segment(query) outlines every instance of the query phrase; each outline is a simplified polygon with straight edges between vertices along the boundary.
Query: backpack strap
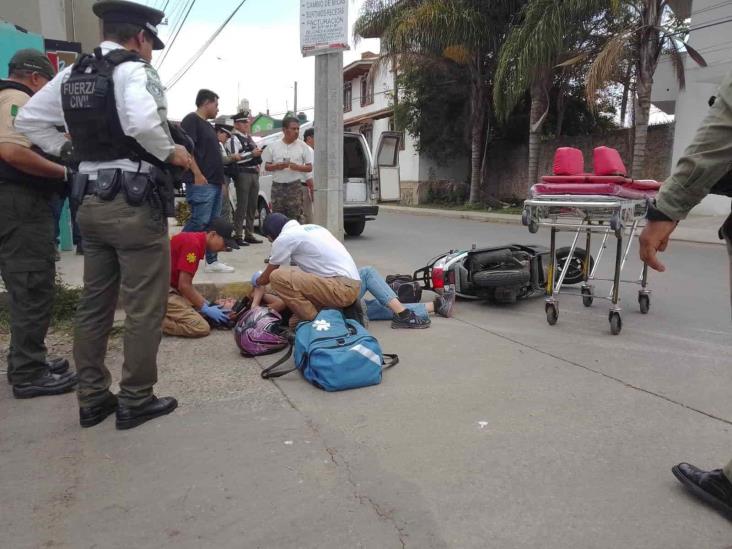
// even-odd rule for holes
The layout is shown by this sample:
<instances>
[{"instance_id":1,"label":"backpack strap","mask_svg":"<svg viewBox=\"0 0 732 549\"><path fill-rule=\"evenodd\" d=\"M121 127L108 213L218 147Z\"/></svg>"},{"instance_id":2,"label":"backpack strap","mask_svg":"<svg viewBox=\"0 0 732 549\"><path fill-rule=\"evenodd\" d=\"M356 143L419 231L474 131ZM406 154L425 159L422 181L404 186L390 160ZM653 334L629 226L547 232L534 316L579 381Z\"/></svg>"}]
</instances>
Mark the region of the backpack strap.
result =
<instances>
[{"instance_id":1,"label":"backpack strap","mask_svg":"<svg viewBox=\"0 0 732 549\"><path fill-rule=\"evenodd\" d=\"M390 368L398 364L399 362L399 358L397 354L391 354L383 353L384 359L382 363L382 370Z\"/></svg>"},{"instance_id":2,"label":"backpack strap","mask_svg":"<svg viewBox=\"0 0 732 549\"><path fill-rule=\"evenodd\" d=\"M294 371L298 369L297 366L293 368L285 370L279 371L273 371L277 368L289 360L292 355L294 347L294 343L290 345L290 346L285 355L278 360L272 365L265 369L261 373L261 377L264 379L277 378L285 375Z\"/></svg>"}]
</instances>

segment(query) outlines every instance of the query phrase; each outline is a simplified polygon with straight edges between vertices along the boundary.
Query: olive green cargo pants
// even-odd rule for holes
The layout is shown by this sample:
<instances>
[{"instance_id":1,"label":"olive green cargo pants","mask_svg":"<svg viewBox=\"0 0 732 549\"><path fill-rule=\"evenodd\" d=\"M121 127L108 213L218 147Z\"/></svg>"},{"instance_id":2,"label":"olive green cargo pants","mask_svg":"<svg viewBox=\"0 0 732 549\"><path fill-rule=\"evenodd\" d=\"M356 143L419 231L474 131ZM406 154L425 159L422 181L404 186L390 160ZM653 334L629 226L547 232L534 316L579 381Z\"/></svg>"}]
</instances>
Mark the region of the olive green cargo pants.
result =
<instances>
[{"instance_id":1,"label":"olive green cargo pants","mask_svg":"<svg viewBox=\"0 0 732 549\"><path fill-rule=\"evenodd\" d=\"M730 273L729 272L730 279L731 305L732 307L732 213L726 221L722 229L722 233L725 237L728 252ZM732 482L732 460L723 468L725 476Z\"/></svg>"},{"instance_id":2,"label":"olive green cargo pants","mask_svg":"<svg viewBox=\"0 0 732 549\"><path fill-rule=\"evenodd\" d=\"M54 219L49 204L49 196L23 185L0 181L0 270L7 292L8 308L10 313L11 339L7 359L10 384L17 384L33 380L47 372L45 339L52 315L55 269Z\"/></svg>"},{"instance_id":3,"label":"olive green cargo pants","mask_svg":"<svg viewBox=\"0 0 732 549\"><path fill-rule=\"evenodd\" d=\"M104 202L95 196L87 196L79 209L77 218L84 241L84 290L77 310L74 337L74 355L78 377L78 398L81 406L95 406L103 400L111 384L111 377L105 361L108 340L113 324L115 309L120 292L126 316L124 327L124 360L118 397L122 404L133 407L141 405L151 398L157 378L157 354L161 336L161 326L166 310L170 271L170 248L166 219L148 204L137 207L128 206L121 192L114 200Z\"/></svg>"}]
</instances>

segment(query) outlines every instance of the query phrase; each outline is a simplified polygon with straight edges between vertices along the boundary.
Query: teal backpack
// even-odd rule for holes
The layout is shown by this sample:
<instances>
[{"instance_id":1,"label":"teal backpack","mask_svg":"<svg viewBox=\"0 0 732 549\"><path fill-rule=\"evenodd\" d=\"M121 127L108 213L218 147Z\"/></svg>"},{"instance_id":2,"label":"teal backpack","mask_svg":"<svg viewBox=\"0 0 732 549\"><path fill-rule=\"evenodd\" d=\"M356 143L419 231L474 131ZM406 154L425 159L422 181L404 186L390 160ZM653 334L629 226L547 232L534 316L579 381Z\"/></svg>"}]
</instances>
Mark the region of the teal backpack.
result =
<instances>
[{"instance_id":1,"label":"teal backpack","mask_svg":"<svg viewBox=\"0 0 732 549\"><path fill-rule=\"evenodd\" d=\"M260 374L265 379L280 377L298 369L304 378L317 387L326 391L338 391L376 385L381 382L383 369L396 365L399 360L397 355L383 353L377 340L357 321L346 318L341 310L333 309L323 309L313 321L302 322L297 326L294 344L288 351L286 355ZM286 362L292 354L294 348L295 368L282 371L275 371L278 367Z\"/></svg>"}]
</instances>

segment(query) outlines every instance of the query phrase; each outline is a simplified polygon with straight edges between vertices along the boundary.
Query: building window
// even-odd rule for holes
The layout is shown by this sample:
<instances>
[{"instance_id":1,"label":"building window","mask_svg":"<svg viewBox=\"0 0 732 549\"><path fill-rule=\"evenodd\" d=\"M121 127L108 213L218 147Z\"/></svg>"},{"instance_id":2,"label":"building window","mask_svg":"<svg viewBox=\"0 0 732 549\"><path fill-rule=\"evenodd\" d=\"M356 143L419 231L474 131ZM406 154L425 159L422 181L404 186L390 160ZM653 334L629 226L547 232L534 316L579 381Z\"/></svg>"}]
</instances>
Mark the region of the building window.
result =
<instances>
[{"instance_id":1,"label":"building window","mask_svg":"<svg viewBox=\"0 0 732 549\"><path fill-rule=\"evenodd\" d=\"M352 109L352 85L351 81L344 84L344 94L343 96L344 112L350 112Z\"/></svg>"},{"instance_id":2,"label":"building window","mask_svg":"<svg viewBox=\"0 0 732 549\"><path fill-rule=\"evenodd\" d=\"M373 104L374 100L374 84L372 79L368 76L362 76L361 79L361 105L362 107Z\"/></svg>"}]
</instances>

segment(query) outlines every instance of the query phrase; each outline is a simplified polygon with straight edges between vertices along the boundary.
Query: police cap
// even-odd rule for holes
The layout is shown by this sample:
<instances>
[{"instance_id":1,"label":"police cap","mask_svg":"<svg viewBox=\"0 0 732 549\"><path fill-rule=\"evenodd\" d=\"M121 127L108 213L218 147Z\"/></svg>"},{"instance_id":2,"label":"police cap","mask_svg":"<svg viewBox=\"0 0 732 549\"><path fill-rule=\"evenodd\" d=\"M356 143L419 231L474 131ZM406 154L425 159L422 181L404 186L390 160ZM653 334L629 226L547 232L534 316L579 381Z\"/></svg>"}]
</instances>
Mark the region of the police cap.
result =
<instances>
[{"instance_id":1,"label":"police cap","mask_svg":"<svg viewBox=\"0 0 732 549\"><path fill-rule=\"evenodd\" d=\"M165 46L158 36L157 24L158 26L164 18L164 12L138 3L124 0L101 0L93 5L92 9L95 15L96 15L105 22L112 23L125 23L137 25L143 29L148 31L153 37L153 50L162 50Z\"/></svg>"},{"instance_id":2,"label":"police cap","mask_svg":"<svg viewBox=\"0 0 732 549\"><path fill-rule=\"evenodd\" d=\"M21 49L14 54L8 65L10 74L15 70L25 70L39 73L50 81L54 77L56 72L53 66L47 57L40 51L33 49Z\"/></svg>"},{"instance_id":3,"label":"police cap","mask_svg":"<svg viewBox=\"0 0 732 549\"><path fill-rule=\"evenodd\" d=\"M233 122L248 122L249 120L250 115L250 111L246 110L239 112L232 117L233 118Z\"/></svg>"}]
</instances>

